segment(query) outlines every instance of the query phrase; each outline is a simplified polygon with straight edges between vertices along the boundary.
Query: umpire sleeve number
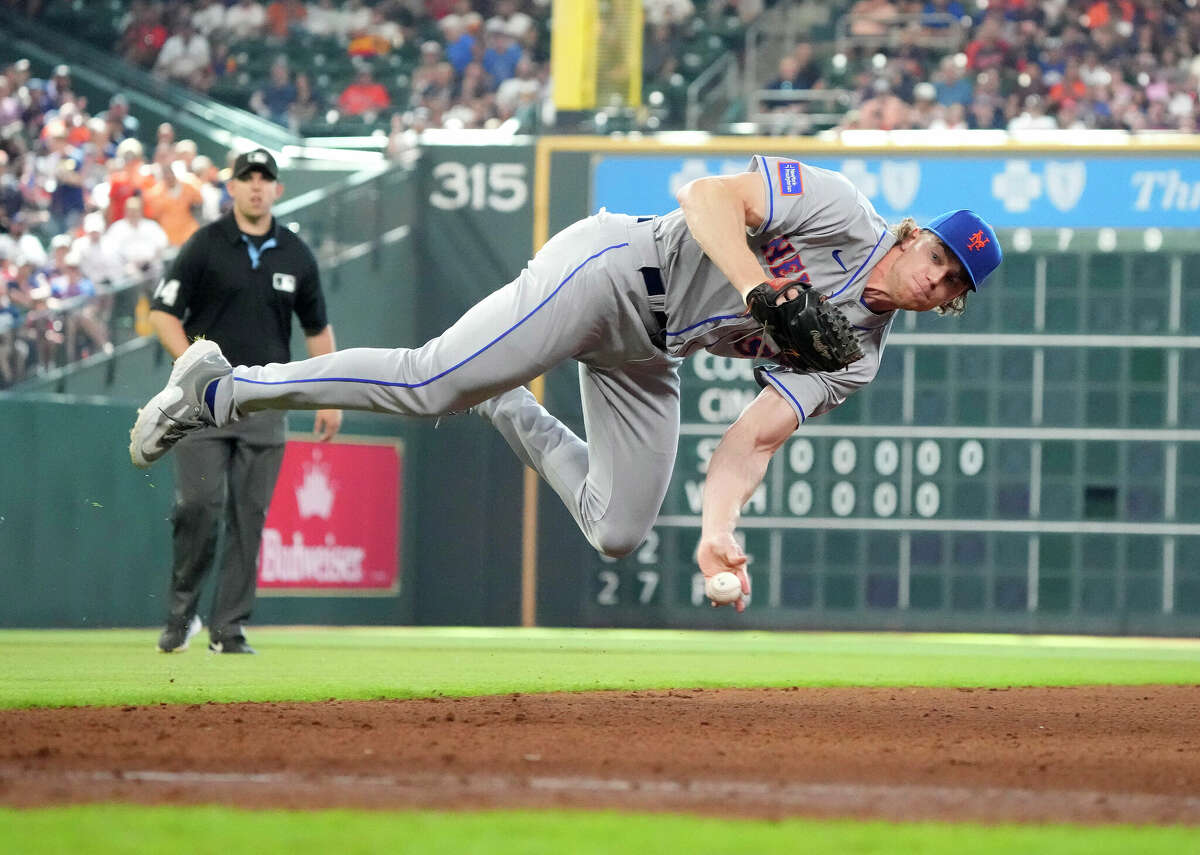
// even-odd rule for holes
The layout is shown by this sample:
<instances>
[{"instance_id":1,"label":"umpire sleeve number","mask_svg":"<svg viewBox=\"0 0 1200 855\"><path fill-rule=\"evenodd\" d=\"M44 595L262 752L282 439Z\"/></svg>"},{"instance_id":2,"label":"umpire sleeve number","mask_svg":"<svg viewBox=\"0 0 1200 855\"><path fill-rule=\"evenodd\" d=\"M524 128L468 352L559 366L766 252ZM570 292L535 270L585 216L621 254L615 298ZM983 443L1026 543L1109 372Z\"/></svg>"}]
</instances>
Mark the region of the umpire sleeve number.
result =
<instances>
[{"instance_id":1,"label":"umpire sleeve number","mask_svg":"<svg viewBox=\"0 0 1200 855\"><path fill-rule=\"evenodd\" d=\"M460 162L448 161L437 164L431 172L438 187L430 194L430 203L441 210L457 210L469 207L480 211L488 209L506 213L515 211L524 206L528 199L528 190L525 165L520 163L466 164Z\"/></svg>"}]
</instances>

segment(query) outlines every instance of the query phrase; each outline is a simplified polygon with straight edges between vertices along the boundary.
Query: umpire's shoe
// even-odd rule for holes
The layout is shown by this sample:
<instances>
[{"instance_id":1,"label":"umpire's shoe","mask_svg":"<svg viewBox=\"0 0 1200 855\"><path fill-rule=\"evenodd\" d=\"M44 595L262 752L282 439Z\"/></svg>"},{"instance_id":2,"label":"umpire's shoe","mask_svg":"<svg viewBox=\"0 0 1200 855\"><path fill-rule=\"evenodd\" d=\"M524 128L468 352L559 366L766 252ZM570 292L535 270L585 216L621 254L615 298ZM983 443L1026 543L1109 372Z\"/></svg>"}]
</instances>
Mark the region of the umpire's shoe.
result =
<instances>
[{"instance_id":1,"label":"umpire's shoe","mask_svg":"<svg viewBox=\"0 0 1200 855\"><path fill-rule=\"evenodd\" d=\"M166 453L184 434L215 423L212 412L215 381L231 373L232 368L215 342L203 338L193 343L176 361L166 386L141 409L131 432L130 453L133 464L139 468L146 468Z\"/></svg>"},{"instance_id":2,"label":"umpire's shoe","mask_svg":"<svg viewBox=\"0 0 1200 855\"><path fill-rule=\"evenodd\" d=\"M233 636L210 641L208 648L211 653L234 654L255 654L256 652L247 642L243 636Z\"/></svg>"},{"instance_id":3,"label":"umpire's shoe","mask_svg":"<svg viewBox=\"0 0 1200 855\"><path fill-rule=\"evenodd\" d=\"M158 649L164 653L169 653L187 650L190 639L200 632L202 625L201 619L195 615L185 624L168 624L160 636L158 643Z\"/></svg>"}]
</instances>

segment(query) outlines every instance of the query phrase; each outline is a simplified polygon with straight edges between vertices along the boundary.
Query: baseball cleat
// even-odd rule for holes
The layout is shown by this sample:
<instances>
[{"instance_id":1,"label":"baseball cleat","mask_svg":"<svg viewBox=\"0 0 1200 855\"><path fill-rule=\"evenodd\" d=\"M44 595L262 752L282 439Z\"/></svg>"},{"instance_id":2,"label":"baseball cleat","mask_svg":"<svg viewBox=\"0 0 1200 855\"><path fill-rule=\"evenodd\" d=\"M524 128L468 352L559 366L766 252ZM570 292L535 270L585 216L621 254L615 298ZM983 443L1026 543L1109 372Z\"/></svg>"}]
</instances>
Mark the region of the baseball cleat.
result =
<instances>
[{"instance_id":1,"label":"baseball cleat","mask_svg":"<svg viewBox=\"0 0 1200 855\"><path fill-rule=\"evenodd\" d=\"M255 654L256 652L247 642L245 638L240 636L227 639L217 640L211 641L208 648L211 653L226 654Z\"/></svg>"},{"instance_id":2,"label":"baseball cleat","mask_svg":"<svg viewBox=\"0 0 1200 855\"><path fill-rule=\"evenodd\" d=\"M168 625L161 634L157 644L159 651L165 653L179 652L187 649L191 638L198 634L202 628L202 620L195 614L185 626L174 626Z\"/></svg>"},{"instance_id":3,"label":"baseball cleat","mask_svg":"<svg viewBox=\"0 0 1200 855\"><path fill-rule=\"evenodd\" d=\"M232 368L215 342L201 338L193 343L176 361L166 386L141 409L131 431L130 454L133 465L145 469L169 451L178 440L188 433L215 424L206 395L210 385L231 373Z\"/></svg>"}]
</instances>

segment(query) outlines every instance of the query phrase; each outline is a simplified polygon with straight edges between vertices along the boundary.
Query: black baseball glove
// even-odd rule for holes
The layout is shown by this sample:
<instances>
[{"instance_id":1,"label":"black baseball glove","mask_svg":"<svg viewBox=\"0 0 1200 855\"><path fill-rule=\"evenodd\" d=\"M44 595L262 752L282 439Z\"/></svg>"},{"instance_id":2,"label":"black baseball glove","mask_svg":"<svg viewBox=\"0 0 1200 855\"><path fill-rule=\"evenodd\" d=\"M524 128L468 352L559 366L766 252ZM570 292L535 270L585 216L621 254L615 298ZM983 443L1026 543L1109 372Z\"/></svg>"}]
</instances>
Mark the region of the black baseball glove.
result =
<instances>
[{"instance_id":1,"label":"black baseball glove","mask_svg":"<svg viewBox=\"0 0 1200 855\"><path fill-rule=\"evenodd\" d=\"M863 354L855 332L843 314L806 284L781 278L759 284L746 295L746 302L752 316L762 324L766 332L780 349L777 359L784 366L801 373L837 371L862 358ZM796 297L776 305L779 295L794 287L798 292Z\"/></svg>"}]
</instances>

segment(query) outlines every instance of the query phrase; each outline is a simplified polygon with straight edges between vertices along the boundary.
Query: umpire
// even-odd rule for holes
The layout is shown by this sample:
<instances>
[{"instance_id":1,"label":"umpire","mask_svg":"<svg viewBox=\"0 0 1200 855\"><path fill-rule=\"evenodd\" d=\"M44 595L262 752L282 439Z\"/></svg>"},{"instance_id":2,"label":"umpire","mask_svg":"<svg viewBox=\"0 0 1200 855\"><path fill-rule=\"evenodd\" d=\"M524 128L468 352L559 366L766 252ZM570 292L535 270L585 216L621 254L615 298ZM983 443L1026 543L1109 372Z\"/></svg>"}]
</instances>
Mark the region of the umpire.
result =
<instances>
[{"instance_id":1,"label":"umpire","mask_svg":"<svg viewBox=\"0 0 1200 855\"><path fill-rule=\"evenodd\" d=\"M296 315L304 331L310 357L334 352L335 344L314 255L299 237L276 222L270 210L283 191L274 157L263 148L238 155L227 185L233 209L220 219L199 229L182 247L169 272L155 290L150 321L165 350L176 360L197 337L213 339L236 365L289 362L292 315ZM197 610L202 581L213 564L221 521L225 523L225 540L210 617L210 651L221 653L254 653L243 632L255 600L257 558L266 514L284 454L285 413L263 412L228 426L182 438L175 451L176 487L173 517L173 555L166 624L157 646L163 652L183 650L202 626ZM331 439L341 426L341 410L317 410L313 432L321 440Z\"/></svg>"}]
</instances>

